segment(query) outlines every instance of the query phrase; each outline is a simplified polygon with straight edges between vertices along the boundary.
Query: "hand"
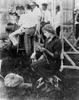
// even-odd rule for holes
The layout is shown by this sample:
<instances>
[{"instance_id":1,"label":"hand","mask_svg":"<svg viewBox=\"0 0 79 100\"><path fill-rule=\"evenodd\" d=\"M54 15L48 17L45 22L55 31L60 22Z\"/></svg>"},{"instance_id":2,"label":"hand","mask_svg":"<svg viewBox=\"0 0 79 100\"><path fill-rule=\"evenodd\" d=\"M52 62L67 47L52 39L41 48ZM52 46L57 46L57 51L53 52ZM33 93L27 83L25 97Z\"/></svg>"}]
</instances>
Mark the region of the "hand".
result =
<instances>
[{"instance_id":1,"label":"hand","mask_svg":"<svg viewBox=\"0 0 79 100\"><path fill-rule=\"evenodd\" d=\"M45 49L47 48L42 47L41 50L42 52L47 50Z\"/></svg>"},{"instance_id":2,"label":"hand","mask_svg":"<svg viewBox=\"0 0 79 100\"><path fill-rule=\"evenodd\" d=\"M46 51L46 48L39 46L38 48L41 52Z\"/></svg>"}]
</instances>

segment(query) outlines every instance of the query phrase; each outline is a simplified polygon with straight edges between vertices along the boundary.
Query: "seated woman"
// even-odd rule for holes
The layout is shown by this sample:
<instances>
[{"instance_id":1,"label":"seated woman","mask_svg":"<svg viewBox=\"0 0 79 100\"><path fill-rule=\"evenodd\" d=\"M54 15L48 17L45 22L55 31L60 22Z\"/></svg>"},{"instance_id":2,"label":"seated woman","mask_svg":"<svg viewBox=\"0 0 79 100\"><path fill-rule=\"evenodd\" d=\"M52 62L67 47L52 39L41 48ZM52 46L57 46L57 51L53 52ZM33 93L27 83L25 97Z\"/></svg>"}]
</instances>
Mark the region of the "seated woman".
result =
<instances>
[{"instance_id":1,"label":"seated woman","mask_svg":"<svg viewBox=\"0 0 79 100\"><path fill-rule=\"evenodd\" d=\"M45 46L38 45L37 48L41 55L38 60L35 60L35 62L33 62L31 66L35 69L33 70L38 70L36 71L40 72L41 75L43 75L43 77L48 76L49 77L50 75L50 77L56 74L57 71L59 71L61 62L60 57L61 52L62 48L61 40L57 37L59 36L56 36L53 28L52 25L48 24L46 25L42 28L42 30L46 38L44 45ZM37 57L37 54L36 55Z\"/></svg>"}]
</instances>

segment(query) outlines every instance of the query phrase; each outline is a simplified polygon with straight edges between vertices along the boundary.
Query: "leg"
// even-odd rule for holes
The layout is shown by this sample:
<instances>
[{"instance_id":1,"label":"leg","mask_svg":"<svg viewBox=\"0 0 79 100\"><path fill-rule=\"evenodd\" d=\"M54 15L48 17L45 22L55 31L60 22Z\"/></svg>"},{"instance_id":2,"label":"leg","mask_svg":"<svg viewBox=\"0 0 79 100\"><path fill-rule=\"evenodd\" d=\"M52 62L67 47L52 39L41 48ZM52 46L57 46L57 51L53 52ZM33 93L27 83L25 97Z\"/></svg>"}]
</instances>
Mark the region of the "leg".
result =
<instances>
[{"instance_id":1,"label":"leg","mask_svg":"<svg viewBox=\"0 0 79 100\"><path fill-rule=\"evenodd\" d=\"M19 29L9 35L9 39L11 40L14 46L16 46L18 43L18 41L16 36L20 34L21 34L21 29Z\"/></svg>"},{"instance_id":2,"label":"leg","mask_svg":"<svg viewBox=\"0 0 79 100\"><path fill-rule=\"evenodd\" d=\"M79 36L79 24L76 24L76 40Z\"/></svg>"},{"instance_id":3,"label":"leg","mask_svg":"<svg viewBox=\"0 0 79 100\"><path fill-rule=\"evenodd\" d=\"M25 47L26 51L26 54L30 57L34 50L34 35L35 29L33 28L28 28L30 29L26 30L24 38Z\"/></svg>"},{"instance_id":4,"label":"leg","mask_svg":"<svg viewBox=\"0 0 79 100\"><path fill-rule=\"evenodd\" d=\"M60 35L60 27L59 25L56 29L56 33L59 38Z\"/></svg>"}]
</instances>

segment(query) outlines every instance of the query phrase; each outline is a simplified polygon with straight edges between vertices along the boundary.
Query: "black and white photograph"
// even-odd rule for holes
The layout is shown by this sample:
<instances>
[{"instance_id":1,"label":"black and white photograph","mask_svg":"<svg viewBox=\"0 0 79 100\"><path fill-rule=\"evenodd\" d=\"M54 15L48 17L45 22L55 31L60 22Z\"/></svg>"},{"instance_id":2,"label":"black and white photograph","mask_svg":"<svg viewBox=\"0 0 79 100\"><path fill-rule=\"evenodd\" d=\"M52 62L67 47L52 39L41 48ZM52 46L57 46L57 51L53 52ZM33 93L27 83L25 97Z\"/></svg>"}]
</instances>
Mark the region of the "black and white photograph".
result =
<instances>
[{"instance_id":1,"label":"black and white photograph","mask_svg":"<svg viewBox=\"0 0 79 100\"><path fill-rule=\"evenodd\" d=\"M0 100L79 100L79 0L0 0Z\"/></svg>"}]
</instances>

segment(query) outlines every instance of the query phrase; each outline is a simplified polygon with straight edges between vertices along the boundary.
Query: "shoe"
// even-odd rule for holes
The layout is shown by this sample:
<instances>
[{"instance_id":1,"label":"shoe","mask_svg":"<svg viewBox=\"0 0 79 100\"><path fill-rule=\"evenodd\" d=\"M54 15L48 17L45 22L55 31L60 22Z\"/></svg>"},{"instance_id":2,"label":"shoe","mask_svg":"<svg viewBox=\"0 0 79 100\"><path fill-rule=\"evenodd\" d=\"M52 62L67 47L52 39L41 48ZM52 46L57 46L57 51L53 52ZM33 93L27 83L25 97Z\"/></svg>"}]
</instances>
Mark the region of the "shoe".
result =
<instances>
[{"instance_id":1,"label":"shoe","mask_svg":"<svg viewBox=\"0 0 79 100\"><path fill-rule=\"evenodd\" d=\"M53 85L53 78L48 78L49 82Z\"/></svg>"},{"instance_id":2,"label":"shoe","mask_svg":"<svg viewBox=\"0 0 79 100\"><path fill-rule=\"evenodd\" d=\"M39 88L44 84L43 79L42 77L38 79L37 82L37 87L35 88Z\"/></svg>"},{"instance_id":3,"label":"shoe","mask_svg":"<svg viewBox=\"0 0 79 100\"><path fill-rule=\"evenodd\" d=\"M59 87L59 81L61 81L61 79L59 77L55 76L53 76L54 81L53 79L55 89L60 90L61 90Z\"/></svg>"},{"instance_id":4,"label":"shoe","mask_svg":"<svg viewBox=\"0 0 79 100\"><path fill-rule=\"evenodd\" d=\"M4 81L4 77L0 74L0 80L3 81Z\"/></svg>"}]
</instances>

